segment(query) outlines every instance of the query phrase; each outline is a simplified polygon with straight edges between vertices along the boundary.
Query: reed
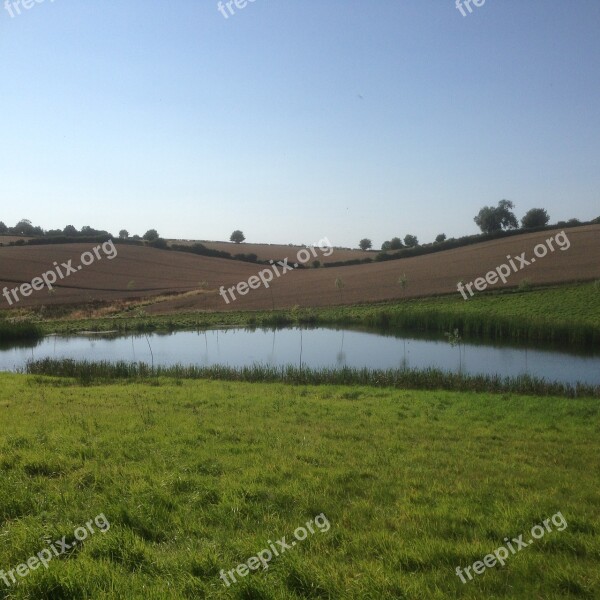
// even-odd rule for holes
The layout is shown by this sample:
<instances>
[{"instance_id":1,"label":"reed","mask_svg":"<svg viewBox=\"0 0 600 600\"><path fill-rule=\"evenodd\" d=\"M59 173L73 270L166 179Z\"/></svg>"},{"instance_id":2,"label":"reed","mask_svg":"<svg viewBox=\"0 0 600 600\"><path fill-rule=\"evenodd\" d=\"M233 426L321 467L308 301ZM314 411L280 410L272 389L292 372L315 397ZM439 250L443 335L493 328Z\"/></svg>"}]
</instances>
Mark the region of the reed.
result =
<instances>
[{"instance_id":1,"label":"reed","mask_svg":"<svg viewBox=\"0 0 600 600\"><path fill-rule=\"evenodd\" d=\"M400 312L393 309L377 308L364 312L359 318L344 314L323 321L329 324L344 325L360 325L399 331L415 331L440 334L450 330L458 329L465 338L489 340L507 340L525 342L548 342L590 347L600 344L600 328L582 324L565 323L542 320L533 320L524 315L510 316L493 316L476 314L448 312L436 310L424 310L412 309Z\"/></svg>"},{"instance_id":2,"label":"reed","mask_svg":"<svg viewBox=\"0 0 600 600\"><path fill-rule=\"evenodd\" d=\"M73 378L82 384L103 383L117 380L154 381L161 377L180 379L203 379L245 382L277 382L298 385L359 385L407 389L434 390L438 389L487 393L514 393L539 396L582 397L600 398L600 386L581 384L570 385L529 376L507 377L492 375L470 375L431 369L395 369L381 370L348 368L334 369L326 368L316 369L291 366L279 367L256 365L246 367L181 365L152 367L144 363L100 361L96 362L46 358L42 360L27 362L26 372L30 374Z\"/></svg>"},{"instance_id":3,"label":"reed","mask_svg":"<svg viewBox=\"0 0 600 600\"><path fill-rule=\"evenodd\" d=\"M39 326L30 322L11 322L6 320L0 319L0 343L23 340L34 340L43 337L43 332Z\"/></svg>"}]
</instances>

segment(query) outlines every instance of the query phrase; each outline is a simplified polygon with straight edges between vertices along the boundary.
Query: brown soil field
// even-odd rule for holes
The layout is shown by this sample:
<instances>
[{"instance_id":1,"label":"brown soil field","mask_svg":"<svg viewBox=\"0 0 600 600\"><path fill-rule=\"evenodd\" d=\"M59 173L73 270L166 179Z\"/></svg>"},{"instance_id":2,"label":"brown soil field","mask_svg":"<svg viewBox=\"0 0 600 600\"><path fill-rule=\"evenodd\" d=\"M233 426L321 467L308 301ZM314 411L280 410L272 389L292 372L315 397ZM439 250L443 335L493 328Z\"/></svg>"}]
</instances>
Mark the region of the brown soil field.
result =
<instances>
[{"instance_id":1,"label":"brown soil field","mask_svg":"<svg viewBox=\"0 0 600 600\"><path fill-rule=\"evenodd\" d=\"M187 240L168 240L169 244L192 245L196 243L200 243L211 249L228 252L232 255L243 253L243 254L254 253L261 260L281 260L287 257L290 259L295 256L300 249L306 246L288 245L243 243L239 244L228 242L197 241ZM364 251L355 249L341 248L334 248L334 251L328 256L324 256L318 248L316 250L318 255L315 259L312 255L306 266L312 265L313 260L319 260L322 264L327 263L367 258L373 258L377 255L379 251ZM317 240L311 243L317 243Z\"/></svg>"},{"instance_id":2,"label":"brown soil field","mask_svg":"<svg viewBox=\"0 0 600 600\"><path fill-rule=\"evenodd\" d=\"M274 279L269 289L261 287L227 304L218 293L219 286L230 287L247 280L267 266L136 246L117 246L119 255L110 262L104 257L60 282L53 293L43 289L22 300L12 308L59 304L80 304L99 300L110 301L161 296L161 300L144 308L149 313L209 310L269 309L296 306L321 306L358 303L456 293L457 281L470 282L507 261L507 255L533 257L533 247L561 231L531 233L413 258L345 267L294 270ZM517 286L525 278L535 285L600 279L600 225L590 225L565 230L572 246L565 252L557 249L509 277L506 287ZM25 247L0 247L0 287L13 288L53 268L53 261L64 262L71 258L76 266L82 252L90 250L94 244L71 244ZM401 275L406 275L407 285L403 290L397 281ZM342 295L335 285L336 278L341 278L344 284ZM0 307L9 308L6 299L0 295ZM500 282L489 289L504 287ZM289 259L296 257L293 247ZM164 299L170 293L179 294Z\"/></svg>"},{"instance_id":3,"label":"brown soil field","mask_svg":"<svg viewBox=\"0 0 600 600\"><path fill-rule=\"evenodd\" d=\"M110 301L128 298L141 298L176 292L217 288L224 281L239 280L256 272L256 265L230 260L196 256L191 254L135 246L117 245L118 255L110 261L101 253L102 259L59 281L51 293L46 289L35 291L27 298L22 298L14 307L60 304L74 304L100 300ZM60 264L72 259L72 266L79 265L81 253L92 250L95 244L81 243L0 248L0 287L13 288L24 282L28 282L53 268L53 262ZM0 306L6 308L9 302L0 295Z\"/></svg>"}]
</instances>

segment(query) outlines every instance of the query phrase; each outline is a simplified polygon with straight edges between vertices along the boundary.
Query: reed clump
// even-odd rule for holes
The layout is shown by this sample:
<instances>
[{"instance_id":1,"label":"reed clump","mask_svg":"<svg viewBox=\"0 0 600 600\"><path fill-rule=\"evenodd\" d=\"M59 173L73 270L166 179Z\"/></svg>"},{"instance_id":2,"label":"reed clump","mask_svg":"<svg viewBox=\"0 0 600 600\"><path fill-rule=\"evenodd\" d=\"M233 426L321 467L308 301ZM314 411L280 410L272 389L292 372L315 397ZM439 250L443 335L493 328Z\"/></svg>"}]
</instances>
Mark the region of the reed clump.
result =
<instances>
[{"instance_id":1,"label":"reed clump","mask_svg":"<svg viewBox=\"0 0 600 600\"><path fill-rule=\"evenodd\" d=\"M43 333L40 327L34 323L25 321L21 322L14 322L3 319L0 319L0 343L7 342L25 340L35 340L43 337Z\"/></svg>"},{"instance_id":2,"label":"reed clump","mask_svg":"<svg viewBox=\"0 0 600 600\"><path fill-rule=\"evenodd\" d=\"M103 383L121 380L156 382L161 378L188 379L206 379L245 382L276 382L297 385L357 385L427 390L441 389L455 391L498 393L513 393L538 396L591 397L600 398L600 386L554 382L526 375L515 377L503 377L496 375L470 375L433 369L398 369L378 370L346 367L339 369L324 368L316 369L291 366L279 367L264 365L237 367L217 365L210 366L182 365L152 367L142 362L96 362L46 358L41 360L27 362L26 372L30 374L72 378L83 384Z\"/></svg>"}]
</instances>

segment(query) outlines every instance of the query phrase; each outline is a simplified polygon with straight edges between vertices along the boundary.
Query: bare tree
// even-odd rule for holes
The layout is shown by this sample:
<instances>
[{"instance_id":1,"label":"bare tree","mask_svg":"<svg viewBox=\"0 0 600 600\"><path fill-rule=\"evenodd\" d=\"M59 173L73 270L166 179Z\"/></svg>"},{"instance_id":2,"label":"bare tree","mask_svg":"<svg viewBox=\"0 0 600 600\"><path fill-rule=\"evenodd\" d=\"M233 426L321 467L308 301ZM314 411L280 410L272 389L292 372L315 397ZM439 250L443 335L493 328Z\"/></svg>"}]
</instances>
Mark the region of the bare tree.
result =
<instances>
[{"instance_id":1,"label":"bare tree","mask_svg":"<svg viewBox=\"0 0 600 600\"><path fill-rule=\"evenodd\" d=\"M343 281L339 276L335 281L335 287L339 290L341 299L341 302L343 302L343 288L345 287L345 283Z\"/></svg>"}]
</instances>

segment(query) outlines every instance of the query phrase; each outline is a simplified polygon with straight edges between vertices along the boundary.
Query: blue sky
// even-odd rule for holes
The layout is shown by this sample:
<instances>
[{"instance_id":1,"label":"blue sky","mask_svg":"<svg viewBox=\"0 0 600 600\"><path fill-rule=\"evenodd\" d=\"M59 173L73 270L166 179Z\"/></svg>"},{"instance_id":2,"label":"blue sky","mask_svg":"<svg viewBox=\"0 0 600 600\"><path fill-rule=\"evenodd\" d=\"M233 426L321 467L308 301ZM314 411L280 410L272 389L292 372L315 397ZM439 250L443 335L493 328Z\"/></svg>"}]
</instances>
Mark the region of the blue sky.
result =
<instances>
[{"instance_id":1,"label":"blue sky","mask_svg":"<svg viewBox=\"0 0 600 600\"><path fill-rule=\"evenodd\" d=\"M0 219L10 225L25 217L46 228L89 225L116 233L122 227L140 235L153 226L166 238L227 239L233 229L243 229L249 242L312 243L326 236L336 245L356 246L361 237L370 237L376 246L396 235L416 234L423 243L442 233L456 237L478 231L472 219L481 206L506 198L515 202L518 218L531 207L546 207L554 221L600 217L600 1L490 0L463 18L452 0L315 1L256 0L225 20L212 0L102 2L66 0L46 0L12 17L0 7Z\"/></svg>"}]
</instances>

